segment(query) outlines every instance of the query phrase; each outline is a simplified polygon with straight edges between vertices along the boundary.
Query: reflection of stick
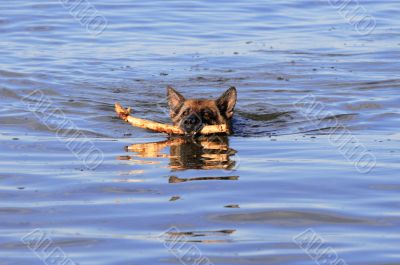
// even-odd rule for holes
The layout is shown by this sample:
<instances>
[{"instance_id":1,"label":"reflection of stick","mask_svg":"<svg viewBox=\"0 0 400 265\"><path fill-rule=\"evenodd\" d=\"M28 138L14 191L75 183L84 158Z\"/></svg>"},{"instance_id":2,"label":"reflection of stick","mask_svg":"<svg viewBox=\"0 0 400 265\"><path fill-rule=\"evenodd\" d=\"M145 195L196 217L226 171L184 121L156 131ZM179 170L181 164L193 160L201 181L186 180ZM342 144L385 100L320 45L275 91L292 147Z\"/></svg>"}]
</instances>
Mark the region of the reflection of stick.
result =
<instances>
[{"instance_id":1,"label":"reflection of stick","mask_svg":"<svg viewBox=\"0 0 400 265\"><path fill-rule=\"evenodd\" d=\"M160 142L155 142L139 144L133 144L131 145L126 147L126 150L130 152L135 152L139 154L135 156L146 158L168 157L170 157L169 156L161 154L162 150L167 147L170 146L174 146L183 144L185 141L181 138L175 138L177 139L172 139Z\"/></svg>"},{"instance_id":2,"label":"reflection of stick","mask_svg":"<svg viewBox=\"0 0 400 265\"><path fill-rule=\"evenodd\" d=\"M185 133L179 128L175 126L151 121L134 117L130 115L131 108L126 109L122 107L119 103L115 103L115 110L119 117L123 120L131 124L132 126L164 133L171 134L176 134L181 135ZM200 133L201 134L205 134L228 133L227 127L224 123L223 125L210 125L204 126Z\"/></svg>"}]
</instances>

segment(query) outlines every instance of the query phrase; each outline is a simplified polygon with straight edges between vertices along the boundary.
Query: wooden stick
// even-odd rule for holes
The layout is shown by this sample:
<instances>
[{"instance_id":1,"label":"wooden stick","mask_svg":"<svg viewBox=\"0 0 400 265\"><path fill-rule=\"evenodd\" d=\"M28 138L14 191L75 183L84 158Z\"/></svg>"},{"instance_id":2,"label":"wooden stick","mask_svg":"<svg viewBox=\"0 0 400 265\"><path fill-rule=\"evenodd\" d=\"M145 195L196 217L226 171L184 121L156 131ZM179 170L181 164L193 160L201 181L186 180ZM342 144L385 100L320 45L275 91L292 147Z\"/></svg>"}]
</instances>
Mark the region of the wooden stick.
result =
<instances>
[{"instance_id":1,"label":"wooden stick","mask_svg":"<svg viewBox=\"0 0 400 265\"><path fill-rule=\"evenodd\" d=\"M130 115L131 110L130 108L126 109L124 108L117 102L115 105L115 110L119 117L123 120L131 124L132 126L164 133L171 134L181 135L185 134L179 127L168 124L165 124L147 120L134 117ZM207 125L202 128L200 134L207 135L212 134L223 133L228 134L227 124L223 124L221 125Z\"/></svg>"}]
</instances>

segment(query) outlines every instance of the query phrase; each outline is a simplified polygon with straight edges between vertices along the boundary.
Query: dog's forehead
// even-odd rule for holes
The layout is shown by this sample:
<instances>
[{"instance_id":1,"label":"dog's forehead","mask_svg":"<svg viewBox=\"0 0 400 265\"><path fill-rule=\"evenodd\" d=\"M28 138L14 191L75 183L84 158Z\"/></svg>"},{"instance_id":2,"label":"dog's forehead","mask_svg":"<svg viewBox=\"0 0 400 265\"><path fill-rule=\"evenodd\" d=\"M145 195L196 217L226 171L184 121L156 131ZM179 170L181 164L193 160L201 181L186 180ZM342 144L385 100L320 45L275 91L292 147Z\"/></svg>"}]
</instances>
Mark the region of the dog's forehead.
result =
<instances>
[{"instance_id":1,"label":"dog's forehead","mask_svg":"<svg viewBox=\"0 0 400 265\"><path fill-rule=\"evenodd\" d=\"M205 108L216 109L217 107L215 100L201 99L189 99L185 101L185 105L188 107L190 107L193 111L200 110Z\"/></svg>"}]
</instances>

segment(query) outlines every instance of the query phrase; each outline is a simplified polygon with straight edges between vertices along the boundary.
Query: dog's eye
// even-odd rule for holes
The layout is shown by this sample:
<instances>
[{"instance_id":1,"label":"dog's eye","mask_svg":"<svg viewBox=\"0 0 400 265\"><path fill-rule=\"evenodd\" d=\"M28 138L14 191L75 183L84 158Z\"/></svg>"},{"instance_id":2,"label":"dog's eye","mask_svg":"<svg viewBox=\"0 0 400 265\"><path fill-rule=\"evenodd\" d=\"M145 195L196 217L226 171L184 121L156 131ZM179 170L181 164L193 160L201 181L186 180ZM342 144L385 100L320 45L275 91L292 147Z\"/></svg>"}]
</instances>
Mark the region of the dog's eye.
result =
<instances>
[{"instance_id":1,"label":"dog's eye","mask_svg":"<svg viewBox=\"0 0 400 265\"><path fill-rule=\"evenodd\" d=\"M190 110L188 109L186 109L183 113L184 116L186 116L190 114Z\"/></svg>"},{"instance_id":2,"label":"dog's eye","mask_svg":"<svg viewBox=\"0 0 400 265\"><path fill-rule=\"evenodd\" d=\"M210 118L212 115L211 111L207 110L203 110L202 114L204 118Z\"/></svg>"}]
</instances>

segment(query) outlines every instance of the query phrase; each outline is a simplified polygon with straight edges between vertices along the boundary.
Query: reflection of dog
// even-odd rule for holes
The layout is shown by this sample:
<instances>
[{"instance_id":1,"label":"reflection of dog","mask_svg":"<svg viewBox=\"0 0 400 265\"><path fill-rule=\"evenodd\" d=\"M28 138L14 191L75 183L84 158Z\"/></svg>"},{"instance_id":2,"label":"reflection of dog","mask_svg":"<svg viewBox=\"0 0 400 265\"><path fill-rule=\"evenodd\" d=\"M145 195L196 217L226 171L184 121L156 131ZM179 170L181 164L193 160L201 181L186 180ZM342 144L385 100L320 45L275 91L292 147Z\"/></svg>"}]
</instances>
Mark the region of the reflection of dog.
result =
<instances>
[{"instance_id":1,"label":"reflection of dog","mask_svg":"<svg viewBox=\"0 0 400 265\"><path fill-rule=\"evenodd\" d=\"M229 147L229 142L227 137L217 136L219 137L201 137L198 139L188 139L183 143L179 145L170 146L170 167L175 170L192 169L225 169L230 170L235 167L235 161L231 160L231 156L235 155L236 151Z\"/></svg>"},{"instance_id":2,"label":"reflection of dog","mask_svg":"<svg viewBox=\"0 0 400 265\"><path fill-rule=\"evenodd\" d=\"M138 153L131 156L118 157L119 160L132 160L135 158L169 158L169 167L174 170L199 169L223 169L230 170L234 169L236 165L236 161L230 158L236 154L236 151L229 147L228 137L224 136L211 137L187 138L173 138L165 141L132 145L127 147L127 151ZM144 159L142 162L147 164L152 162ZM169 153L165 153L164 149L169 147ZM141 163L141 160L135 160L136 163Z\"/></svg>"},{"instance_id":3,"label":"reflection of dog","mask_svg":"<svg viewBox=\"0 0 400 265\"><path fill-rule=\"evenodd\" d=\"M204 125L213 125L226 124L231 132L231 128L230 124L237 98L236 88L232 87L226 91L223 95L216 100L200 99L186 99L178 92L171 87L169 85L167 89L168 102L170 109L170 116L174 124L179 127L188 134L195 134L201 130Z\"/></svg>"}]
</instances>

